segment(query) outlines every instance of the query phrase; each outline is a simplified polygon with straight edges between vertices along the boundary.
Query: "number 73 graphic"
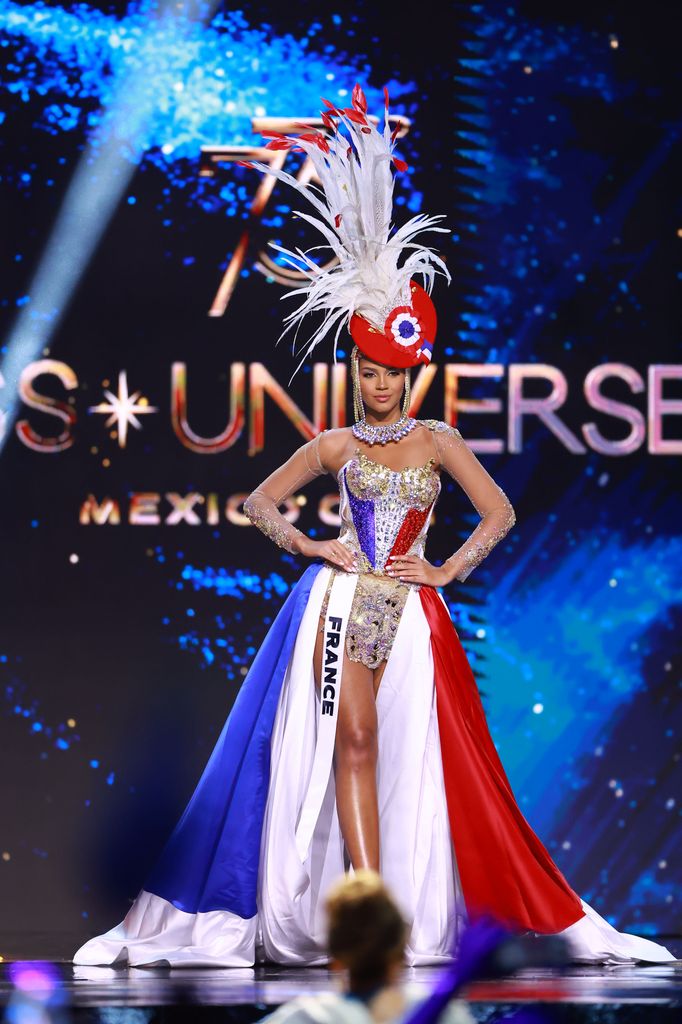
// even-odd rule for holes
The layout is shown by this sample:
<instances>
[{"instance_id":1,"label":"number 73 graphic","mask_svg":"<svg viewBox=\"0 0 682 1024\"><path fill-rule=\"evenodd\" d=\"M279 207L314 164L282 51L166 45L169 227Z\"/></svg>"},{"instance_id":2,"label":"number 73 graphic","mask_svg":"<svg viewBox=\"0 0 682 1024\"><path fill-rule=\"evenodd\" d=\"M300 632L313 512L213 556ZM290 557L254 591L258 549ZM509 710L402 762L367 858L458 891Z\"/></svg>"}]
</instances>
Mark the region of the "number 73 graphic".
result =
<instances>
[{"instance_id":1,"label":"number 73 graphic","mask_svg":"<svg viewBox=\"0 0 682 1024\"><path fill-rule=\"evenodd\" d=\"M251 234L263 214L274 189L276 178L264 174L251 203L249 220L239 239L208 312L208 316L222 316L226 311L248 253ZM277 169L283 168L289 153L285 151L270 150L262 146L201 146L200 176L214 177L221 165L256 159ZM302 122L326 133L325 126L320 118L280 117L260 117L251 119L253 133L260 134L265 131L276 131L284 134L297 131ZM261 250L257 254L254 266L263 275L283 285L294 287L306 278L304 274L290 267L284 267L274 262L266 251ZM296 176L298 181L305 185L311 181L320 184L311 160L306 158ZM409 133L411 123L408 118L398 115L390 115L389 123L401 125L397 137L402 138ZM330 268L337 261L335 257L325 265ZM378 118L370 118L377 124Z\"/></svg>"}]
</instances>

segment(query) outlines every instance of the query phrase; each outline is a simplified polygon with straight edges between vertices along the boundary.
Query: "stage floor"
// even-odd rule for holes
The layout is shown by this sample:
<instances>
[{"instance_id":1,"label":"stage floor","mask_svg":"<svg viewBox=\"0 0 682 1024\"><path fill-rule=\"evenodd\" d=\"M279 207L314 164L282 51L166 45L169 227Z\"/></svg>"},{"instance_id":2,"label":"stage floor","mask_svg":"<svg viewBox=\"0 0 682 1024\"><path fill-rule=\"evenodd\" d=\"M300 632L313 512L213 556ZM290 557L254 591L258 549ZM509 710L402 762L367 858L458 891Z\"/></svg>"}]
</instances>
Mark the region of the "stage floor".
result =
<instances>
[{"instance_id":1,"label":"stage floor","mask_svg":"<svg viewBox=\"0 0 682 1024\"><path fill-rule=\"evenodd\" d=\"M283 968L272 965L248 969L89 968L54 962L59 1002L72 1009L72 1018L109 1024L147 1024L154 1021L204 1018L213 1022L217 1008L223 1008L222 1018L249 1024L259 1020L278 1005L298 995L332 990L336 981L326 968ZM551 1021L613 1022L615 1012L619 1021L650 1023L654 1020L679 1020L682 1015L682 961L674 965L646 965L610 967L569 966L560 971L553 969L527 969L509 978L471 985L465 995L476 1021L497 1021L523 1004L552 1009ZM405 984L417 994L427 994L439 977L440 968L408 968L404 973ZM12 994L9 963L0 964L0 1001L5 1005Z\"/></svg>"}]
</instances>

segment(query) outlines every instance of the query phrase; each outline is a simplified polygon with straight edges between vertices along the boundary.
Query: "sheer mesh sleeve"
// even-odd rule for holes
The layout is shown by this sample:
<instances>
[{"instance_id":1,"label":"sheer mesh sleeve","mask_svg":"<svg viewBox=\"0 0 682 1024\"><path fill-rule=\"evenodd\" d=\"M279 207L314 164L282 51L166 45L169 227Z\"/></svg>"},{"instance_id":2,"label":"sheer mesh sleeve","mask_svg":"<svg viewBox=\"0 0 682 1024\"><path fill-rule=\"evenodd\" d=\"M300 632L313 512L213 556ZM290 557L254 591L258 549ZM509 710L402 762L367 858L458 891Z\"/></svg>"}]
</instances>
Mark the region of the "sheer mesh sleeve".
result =
<instances>
[{"instance_id":1,"label":"sheer mesh sleeve","mask_svg":"<svg viewBox=\"0 0 682 1024\"><path fill-rule=\"evenodd\" d=\"M437 420L432 428L434 442L442 468L460 484L481 518L480 522L459 549L446 560L445 564L454 568L454 578L463 582L483 560L497 543L504 538L516 521L515 512L506 494L495 482L466 443L457 429Z\"/></svg>"},{"instance_id":2,"label":"sheer mesh sleeve","mask_svg":"<svg viewBox=\"0 0 682 1024\"><path fill-rule=\"evenodd\" d=\"M322 435L318 434L313 440L300 447L288 460L268 477L248 496L243 505L243 512L255 526L278 545L291 553L299 551L298 542L305 535L292 524L279 510L279 505L293 494L296 490L327 471L322 462L319 451L319 442Z\"/></svg>"}]
</instances>

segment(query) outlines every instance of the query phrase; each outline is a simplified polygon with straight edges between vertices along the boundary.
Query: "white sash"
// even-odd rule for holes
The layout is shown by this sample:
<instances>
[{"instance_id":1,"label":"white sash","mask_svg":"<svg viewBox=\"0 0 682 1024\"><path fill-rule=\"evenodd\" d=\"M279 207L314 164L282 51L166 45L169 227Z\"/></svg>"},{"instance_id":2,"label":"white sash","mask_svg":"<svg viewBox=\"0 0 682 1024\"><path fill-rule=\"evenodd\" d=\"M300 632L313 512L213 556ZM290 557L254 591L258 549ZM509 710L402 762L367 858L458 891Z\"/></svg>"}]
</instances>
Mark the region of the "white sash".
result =
<instances>
[{"instance_id":1,"label":"white sash","mask_svg":"<svg viewBox=\"0 0 682 1024\"><path fill-rule=\"evenodd\" d=\"M358 579L357 574L336 573L330 593L324 625L324 630L317 738L310 780L301 810L296 830L296 848L302 862L306 859L328 786L334 751L341 686L346 631L353 598Z\"/></svg>"}]
</instances>

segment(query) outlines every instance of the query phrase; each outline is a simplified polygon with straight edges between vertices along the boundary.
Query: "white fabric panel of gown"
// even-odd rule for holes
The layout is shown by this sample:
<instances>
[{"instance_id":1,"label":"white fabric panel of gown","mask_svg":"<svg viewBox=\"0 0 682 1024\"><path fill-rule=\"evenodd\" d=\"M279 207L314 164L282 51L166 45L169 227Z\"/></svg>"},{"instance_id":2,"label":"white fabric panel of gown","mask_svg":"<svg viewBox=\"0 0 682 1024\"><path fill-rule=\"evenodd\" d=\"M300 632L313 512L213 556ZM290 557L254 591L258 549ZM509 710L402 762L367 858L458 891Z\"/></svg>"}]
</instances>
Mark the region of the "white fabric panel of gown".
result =
<instances>
[{"instance_id":1,"label":"white fabric panel of gown","mask_svg":"<svg viewBox=\"0 0 682 1024\"><path fill-rule=\"evenodd\" d=\"M412 927L407 950L408 965L441 963L447 959L455 928L464 915L457 878L446 807L436 709L430 633L417 591L410 591L377 696L379 759L377 777L380 819L381 871ZM301 863L295 847L295 828L306 793L315 747L318 707L311 662L320 604L331 571L325 567L315 580L283 688L273 730L271 783L267 804L261 851L261 882L259 896L260 954L281 963L325 964L323 899L326 888L345 871L342 841L334 799L333 774L307 859ZM313 635L308 637L308 615L313 621Z\"/></svg>"}]
</instances>

